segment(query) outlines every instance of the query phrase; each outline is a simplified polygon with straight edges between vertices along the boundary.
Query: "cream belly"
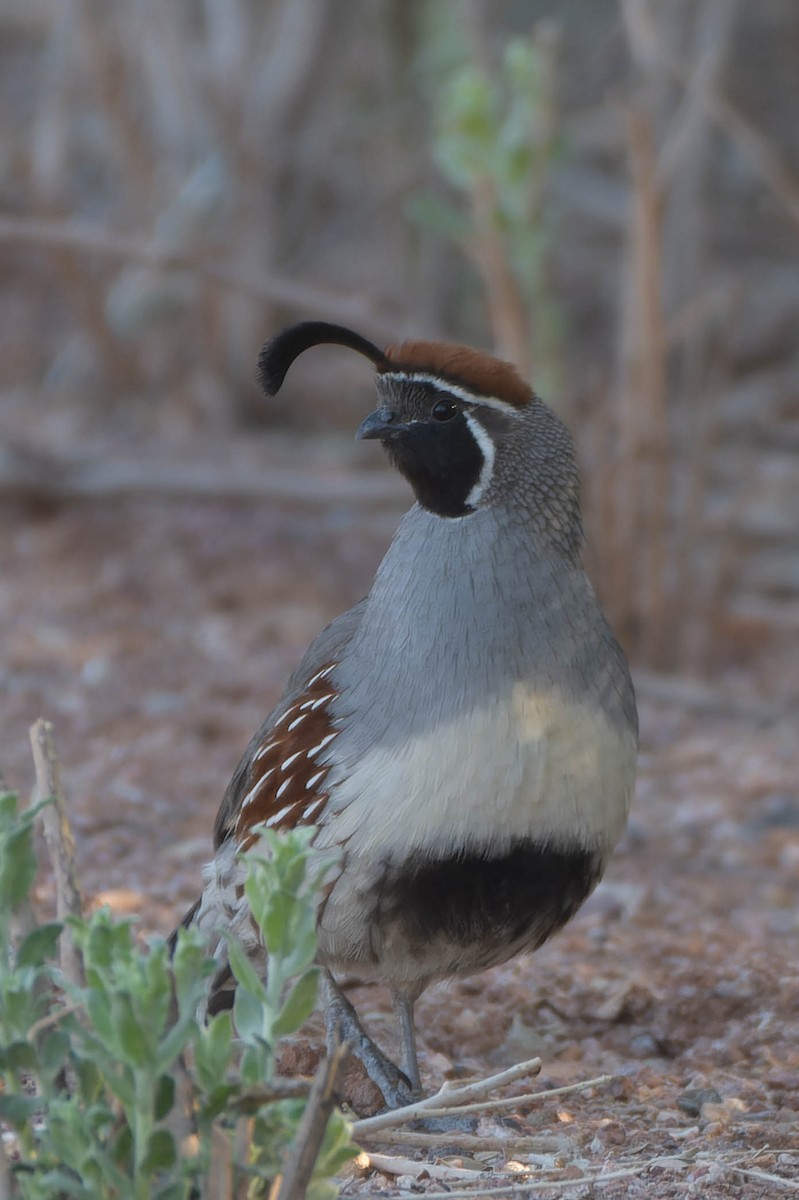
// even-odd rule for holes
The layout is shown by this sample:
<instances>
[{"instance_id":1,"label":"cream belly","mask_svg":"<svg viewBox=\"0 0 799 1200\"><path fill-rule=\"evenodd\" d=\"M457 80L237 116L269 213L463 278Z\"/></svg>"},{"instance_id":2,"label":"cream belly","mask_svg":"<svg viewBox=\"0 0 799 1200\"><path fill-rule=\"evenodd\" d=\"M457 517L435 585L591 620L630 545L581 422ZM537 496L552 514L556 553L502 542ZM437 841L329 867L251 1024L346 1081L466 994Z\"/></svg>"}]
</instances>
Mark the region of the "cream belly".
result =
<instances>
[{"instance_id":1,"label":"cream belly","mask_svg":"<svg viewBox=\"0 0 799 1200\"><path fill-rule=\"evenodd\" d=\"M332 787L328 811L334 818L320 828L319 846L341 845L345 867L325 906L320 923L320 953L324 960L340 968L395 981L395 986L479 970L541 943L576 911L600 877L606 858L624 828L631 796L636 748L633 733L613 727L600 711L565 702L558 694L517 685L507 704L459 717L456 727L439 726L400 751L393 747L375 749L346 779Z\"/></svg>"},{"instance_id":2,"label":"cream belly","mask_svg":"<svg viewBox=\"0 0 799 1200\"><path fill-rule=\"evenodd\" d=\"M409 859L422 847L429 856L454 853L474 845L489 849L532 835L538 841L612 848L625 826L633 784L637 742L632 731L612 725L602 711L565 700L555 689L541 690L517 683L507 702L461 714L450 724L439 723L427 733L401 745L378 746L366 754L345 777L328 776L330 795L318 841L319 846L344 845L351 856L373 862Z\"/></svg>"}]
</instances>

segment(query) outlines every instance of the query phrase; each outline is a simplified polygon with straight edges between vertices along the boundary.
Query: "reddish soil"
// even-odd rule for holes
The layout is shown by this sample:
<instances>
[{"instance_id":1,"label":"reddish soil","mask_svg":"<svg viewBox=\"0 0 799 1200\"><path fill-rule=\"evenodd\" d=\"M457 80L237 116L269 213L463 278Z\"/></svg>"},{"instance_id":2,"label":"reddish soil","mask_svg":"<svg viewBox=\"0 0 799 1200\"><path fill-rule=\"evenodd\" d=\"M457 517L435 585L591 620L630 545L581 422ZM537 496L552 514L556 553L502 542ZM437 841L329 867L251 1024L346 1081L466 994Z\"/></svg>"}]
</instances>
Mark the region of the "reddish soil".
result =
<instances>
[{"instance_id":1,"label":"reddish soil","mask_svg":"<svg viewBox=\"0 0 799 1200\"><path fill-rule=\"evenodd\" d=\"M795 708L780 714L739 696L738 708L697 706L678 682L668 700L641 699L642 750L635 812L605 882L567 930L536 954L465 982L436 988L418 1005L422 1060L427 1086L473 1072L484 1075L538 1054L545 1064L535 1088L613 1074L613 1082L486 1121L484 1128L500 1139L529 1132L540 1139L538 1156L485 1153L460 1159L460 1168L493 1167L480 1181L486 1187L517 1179L524 1168L566 1178L634 1167L638 1173L603 1184L604 1197L768 1197L799 1189L799 753ZM142 499L69 505L7 503L0 511L4 566L0 579L4 772L7 784L26 794L32 777L26 729L41 714L55 722L86 898L141 917L143 930L166 932L195 897L217 805L240 752L277 697L286 675L318 628L365 592L390 532L391 521L346 509L300 511L271 503ZM418 1178L422 1165L402 1178L373 1172L348 1181L347 1194L394 1195L465 1187L451 1153L452 1180ZM379 989L358 989L353 996L378 1037L392 1045L388 1000ZM314 1026L306 1055L295 1046L295 1064L311 1068L321 1044ZM42 878L38 894L43 908L52 900L50 880ZM591 1186L579 1183L555 1194L584 1197ZM710 1088L703 1107L687 1093ZM368 1099L354 1078L351 1099Z\"/></svg>"}]
</instances>

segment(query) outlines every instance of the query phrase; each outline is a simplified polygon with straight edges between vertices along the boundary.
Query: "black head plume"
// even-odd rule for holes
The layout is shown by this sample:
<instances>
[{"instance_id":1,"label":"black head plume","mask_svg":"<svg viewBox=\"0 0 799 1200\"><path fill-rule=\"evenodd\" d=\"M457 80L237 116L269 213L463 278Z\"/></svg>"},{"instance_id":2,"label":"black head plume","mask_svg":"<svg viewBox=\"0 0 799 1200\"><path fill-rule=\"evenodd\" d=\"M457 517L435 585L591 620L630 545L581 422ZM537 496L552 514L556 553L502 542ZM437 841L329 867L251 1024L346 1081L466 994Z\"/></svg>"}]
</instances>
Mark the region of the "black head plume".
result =
<instances>
[{"instance_id":1,"label":"black head plume","mask_svg":"<svg viewBox=\"0 0 799 1200\"><path fill-rule=\"evenodd\" d=\"M289 367L298 356L309 348L321 344L335 344L350 348L365 356L379 369L385 369L389 364L384 352L360 335L344 327L322 321L310 321L294 325L285 329L264 345L259 356L258 365L258 377L263 390L272 397L279 391Z\"/></svg>"}]
</instances>

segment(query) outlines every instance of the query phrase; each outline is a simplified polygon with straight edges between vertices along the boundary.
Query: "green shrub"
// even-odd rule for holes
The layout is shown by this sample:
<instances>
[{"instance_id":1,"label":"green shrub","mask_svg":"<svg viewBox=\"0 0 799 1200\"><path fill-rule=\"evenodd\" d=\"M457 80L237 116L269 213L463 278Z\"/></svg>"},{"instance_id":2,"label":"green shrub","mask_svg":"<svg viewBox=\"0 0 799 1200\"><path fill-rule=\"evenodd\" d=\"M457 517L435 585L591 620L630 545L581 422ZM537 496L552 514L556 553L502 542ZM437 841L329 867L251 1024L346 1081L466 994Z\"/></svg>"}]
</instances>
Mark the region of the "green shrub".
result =
<instances>
[{"instance_id":1,"label":"green shrub","mask_svg":"<svg viewBox=\"0 0 799 1200\"><path fill-rule=\"evenodd\" d=\"M31 922L30 891L37 868L32 836L38 808L19 812L15 795L0 795L0 1060L0 1121L16 1135L6 1166L6 1192L31 1200L78 1197L82 1200L181 1200L200 1195L211 1199L211 1146L217 1159L223 1146L232 1164L219 1195L232 1195L232 1177L249 1198L266 1195L296 1132L306 1101L280 1098L274 1063L280 1039L297 1031L316 1004L317 984L315 919L318 891L326 865L312 869L309 846L312 830L298 830L281 837L268 830L248 863L247 895L270 955L267 982L261 980L237 942L230 940L230 961L239 984L233 1013L218 1013L205 1024L196 1018L213 967L196 932L180 930L173 957L164 938L139 945L130 920L115 919L106 909L66 923L83 959L85 984L63 979L55 959L64 926ZM355 1153L344 1118L335 1110L329 1121L307 1195L316 1200L337 1194L330 1177ZM25 936L14 938L12 924L29 926Z\"/></svg>"}]
</instances>

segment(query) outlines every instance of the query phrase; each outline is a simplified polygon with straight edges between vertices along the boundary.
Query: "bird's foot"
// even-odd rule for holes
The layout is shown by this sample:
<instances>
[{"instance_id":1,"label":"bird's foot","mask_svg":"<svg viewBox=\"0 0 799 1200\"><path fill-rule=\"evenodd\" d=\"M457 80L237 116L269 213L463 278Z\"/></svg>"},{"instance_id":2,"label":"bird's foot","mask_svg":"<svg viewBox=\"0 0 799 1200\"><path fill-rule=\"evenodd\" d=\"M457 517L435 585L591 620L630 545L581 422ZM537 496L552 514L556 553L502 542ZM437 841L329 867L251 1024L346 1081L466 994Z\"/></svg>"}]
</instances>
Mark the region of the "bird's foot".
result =
<instances>
[{"instance_id":1,"label":"bird's foot","mask_svg":"<svg viewBox=\"0 0 799 1200\"><path fill-rule=\"evenodd\" d=\"M336 1042L346 1042L350 1045L352 1053L360 1060L369 1077L382 1093L386 1106L390 1109L402 1107L413 1102L415 1097L411 1084L404 1072L386 1056L364 1030L353 1006L343 994L331 976L326 974L325 978L326 992L325 1012L329 1054Z\"/></svg>"}]
</instances>

